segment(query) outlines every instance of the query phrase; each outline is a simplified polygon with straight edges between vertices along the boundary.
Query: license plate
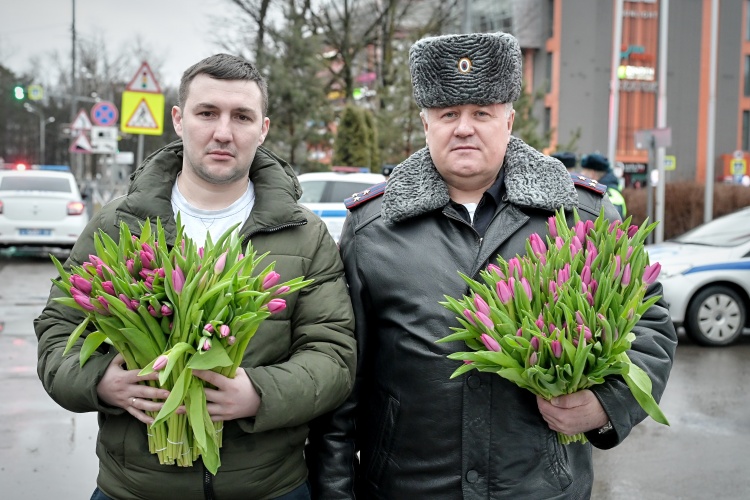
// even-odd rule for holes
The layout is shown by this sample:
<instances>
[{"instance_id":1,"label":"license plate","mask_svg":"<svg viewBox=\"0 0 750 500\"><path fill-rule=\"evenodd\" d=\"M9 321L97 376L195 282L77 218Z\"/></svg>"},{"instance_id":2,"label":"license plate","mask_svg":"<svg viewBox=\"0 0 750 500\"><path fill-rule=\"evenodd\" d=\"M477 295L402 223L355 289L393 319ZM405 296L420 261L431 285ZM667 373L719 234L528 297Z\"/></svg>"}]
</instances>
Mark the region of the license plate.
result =
<instances>
[{"instance_id":1,"label":"license plate","mask_svg":"<svg viewBox=\"0 0 750 500\"><path fill-rule=\"evenodd\" d=\"M51 229L40 229L34 228L26 229L28 228L19 229L19 235L24 236L51 236Z\"/></svg>"}]
</instances>

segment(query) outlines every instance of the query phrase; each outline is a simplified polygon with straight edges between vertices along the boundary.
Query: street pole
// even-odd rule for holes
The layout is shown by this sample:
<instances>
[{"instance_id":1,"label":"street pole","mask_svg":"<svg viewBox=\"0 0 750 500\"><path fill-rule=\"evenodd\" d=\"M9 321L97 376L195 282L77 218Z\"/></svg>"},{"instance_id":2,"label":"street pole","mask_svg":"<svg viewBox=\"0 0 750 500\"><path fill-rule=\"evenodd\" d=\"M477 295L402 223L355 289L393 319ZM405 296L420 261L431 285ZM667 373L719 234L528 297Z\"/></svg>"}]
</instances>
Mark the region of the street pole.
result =
<instances>
[{"instance_id":1,"label":"street pole","mask_svg":"<svg viewBox=\"0 0 750 500\"><path fill-rule=\"evenodd\" d=\"M658 129L665 129L667 120L667 100L666 91L667 87L668 33L669 0L661 0L660 7L660 14L658 70L657 126ZM656 151L656 161L658 177L655 220L659 222L655 230L655 242L660 243L664 241L665 211L665 196L666 174L664 164L665 148L661 145Z\"/></svg>"},{"instance_id":2,"label":"street pole","mask_svg":"<svg viewBox=\"0 0 750 500\"><path fill-rule=\"evenodd\" d=\"M709 72L709 98L707 124L706 176L705 181L704 210L704 223L712 220L713 212L713 197L715 175L714 171L715 113L716 89L717 53L718 27L718 6L719 0L712 0L711 15L711 22Z\"/></svg>"},{"instance_id":3,"label":"street pole","mask_svg":"<svg viewBox=\"0 0 750 500\"><path fill-rule=\"evenodd\" d=\"M46 136L46 124L56 121L54 117L47 118L40 109L28 103L24 103L24 107L28 112L37 114L39 117L39 129L40 133L39 142L39 147L40 151L39 155L38 164L45 164L46 152L45 144Z\"/></svg>"},{"instance_id":4,"label":"street pole","mask_svg":"<svg viewBox=\"0 0 750 500\"><path fill-rule=\"evenodd\" d=\"M464 0L464 9L462 21L462 33L471 33L471 0Z\"/></svg>"},{"instance_id":5,"label":"street pole","mask_svg":"<svg viewBox=\"0 0 750 500\"><path fill-rule=\"evenodd\" d=\"M611 165L616 165L616 151L618 131L619 109L619 87L618 68L621 60L620 55L622 40L622 22L623 4L624 0L615 0L614 29L614 34L612 51L610 93L609 108L609 132L607 154Z\"/></svg>"},{"instance_id":6,"label":"street pole","mask_svg":"<svg viewBox=\"0 0 750 500\"><path fill-rule=\"evenodd\" d=\"M75 0L72 0L72 19L71 32L72 36L71 55L71 108L70 112L71 116L71 124L76 116L75 101L73 97L77 95L76 66L76 36L75 19L76 15Z\"/></svg>"}]
</instances>

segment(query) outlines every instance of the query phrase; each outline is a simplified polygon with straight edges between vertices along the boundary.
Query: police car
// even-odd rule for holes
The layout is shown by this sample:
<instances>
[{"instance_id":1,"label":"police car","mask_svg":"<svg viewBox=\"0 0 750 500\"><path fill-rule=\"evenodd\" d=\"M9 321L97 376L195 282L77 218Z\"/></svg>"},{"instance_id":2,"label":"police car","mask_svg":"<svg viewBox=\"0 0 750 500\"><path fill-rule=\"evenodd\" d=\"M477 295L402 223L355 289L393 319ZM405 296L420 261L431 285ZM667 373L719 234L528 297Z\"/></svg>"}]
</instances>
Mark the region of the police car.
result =
<instances>
[{"instance_id":1,"label":"police car","mask_svg":"<svg viewBox=\"0 0 750 500\"><path fill-rule=\"evenodd\" d=\"M350 173L344 172L321 172L317 173L305 173L298 176L303 192L300 202L322 218L335 241L338 242L347 212L344 202L345 199L374 185L385 181L385 176L378 174L359 172Z\"/></svg>"},{"instance_id":2,"label":"police car","mask_svg":"<svg viewBox=\"0 0 750 500\"><path fill-rule=\"evenodd\" d=\"M663 268L659 278L664 288L663 295L669 306L671 316L675 324L684 326L686 334L698 344L716 346L728 345L738 340L750 323L748 316L750 309L750 206L733 213L713 220L661 244L646 246L651 262L659 262Z\"/></svg>"},{"instance_id":3,"label":"police car","mask_svg":"<svg viewBox=\"0 0 750 500\"><path fill-rule=\"evenodd\" d=\"M63 166L39 166L20 164L11 164L0 169L0 247L33 246L72 247L85 227L89 218L75 179L72 173Z\"/></svg>"}]
</instances>

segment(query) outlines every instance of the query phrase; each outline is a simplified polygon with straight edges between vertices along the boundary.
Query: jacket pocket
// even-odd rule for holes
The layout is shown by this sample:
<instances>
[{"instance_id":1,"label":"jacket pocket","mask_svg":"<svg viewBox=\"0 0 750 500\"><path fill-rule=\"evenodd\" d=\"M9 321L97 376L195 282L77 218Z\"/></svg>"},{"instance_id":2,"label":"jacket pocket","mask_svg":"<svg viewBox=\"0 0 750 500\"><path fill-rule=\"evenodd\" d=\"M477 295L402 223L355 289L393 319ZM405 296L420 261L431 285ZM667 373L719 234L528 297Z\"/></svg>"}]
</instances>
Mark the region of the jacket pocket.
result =
<instances>
[{"instance_id":1,"label":"jacket pocket","mask_svg":"<svg viewBox=\"0 0 750 500\"><path fill-rule=\"evenodd\" d=\"M557 433L553 431L548 431L546 435L547 456L549 459L550 470L558 483L561 491L565 490L572 484L572 476L565 446L559 443Z\"/></svg>"},{"instance_id":2,"label":"jacket pocket","mask_svg":"<svg viewBox=\"0 0 750 500\"><path fill-rule=\"evenodd\" d=\"M377 421L378 425L371 457L370 463L366 471L366 477L377 486L380 483L390 455L395 435L397 420L400 404L396 399L389 395L380 393L386 398L381 407L383 408L380 417Z\"/></svg>"}]
</instances>

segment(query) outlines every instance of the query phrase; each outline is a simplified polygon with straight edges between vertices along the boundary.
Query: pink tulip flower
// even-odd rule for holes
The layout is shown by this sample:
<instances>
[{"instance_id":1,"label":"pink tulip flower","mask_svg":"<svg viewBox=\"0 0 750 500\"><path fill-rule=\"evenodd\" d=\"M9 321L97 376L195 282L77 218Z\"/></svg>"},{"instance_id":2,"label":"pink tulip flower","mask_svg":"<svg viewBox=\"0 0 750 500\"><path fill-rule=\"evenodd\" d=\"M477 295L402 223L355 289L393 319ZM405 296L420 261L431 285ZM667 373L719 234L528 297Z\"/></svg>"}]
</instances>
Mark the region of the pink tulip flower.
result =
<instances>
[{"instance_id":1,"label":"pink tulip flower","mask_svg":"<svg viewBox=\"0 0 750 500\"><path fill-rule=\"evenodd\" d=\"M548 218L548 226L549 232L552 238L557 238L558 236L558 232L556 224L556 217L553 216Z\"/></svg>"},{"instance_id":2,"label":"pink tulip flower","mask_svg":"<svg viewBox=\"0 0 750 500\"><path fill-rule=\"evenodd\" d=\"M485 347L490 351L499 352L501 351L501 347L497 341L492 337L486 334L481 334L481 340Z\"/></svg>"},{"instance_id":3,"label":"pink tulip flower","mask_svg":"<svg viewBox=\"0 0 750 500\"><path fill-rule=\"evenodd\" d=\"M550 347L554 356L559 359L562 355L563 349L561 342L558 340L554 340L550 342Z\"/></svg>"},{"instance_id":4,"label":"pink tulip flower","mask_svg":"<svg viewBox=\"0 0 750 500\"><path fill-rule=\"evenodd\" d=\"M107 294L115 296L116 292L114 286L112 282L113 281L104 281L102 282L101 283L102 288Z\"/></svg>"},{"instance_id":5,"label":"pink tulip flower","mask_svg":"<svg viewBox=\"0 0 750 500\"><path fill-rule=\"evenodd\" d=\"M278 313L286 308L286 300L278 298L274 298L269 301L267 305L268 310L272 314Z\"/></svg>"},{"instance_id":6,"label":"pink tulip flower","mask_svg":"<svg viewBox=\"0 0 750 500\"><path fill-rule=\"evenodd\" d=\"M488 316L481 312L476 312L478 313L475 313L476 318L484 324L488 329L492 329L494 328L494 324L490 318Z\"/></svg>"},{"instance_id":7,"label":"pink tulip flower","mask_svg":"<svg viewBox=\"0 0 750 500\"><path fill-rule=\"evenodd\" d=\"M69 280L70 284L75 288L87 296L91 294L93 286L91 281L84 278L75 274L71 274Z\"/></svg>"},{"instance_id":8,"label":"pink tulip flower","mask_svg":"<svg viewBox=\"0 0 750 500\"><path fill-rule=\"evenodd\" d=\"M263 280L262 284L262 288L265 290L270 288L276 285L280 279L280 275L274 271L272 271L267 274Z\"/></svg>"},{"instance_id":9,"label":"pink tulip flower","mask_svg":"<svg viewBox=\"0 0 750 500\"><path fill-rule=\"evenodd\" d=\"M487 268L488 271L495 274L501 279L505 279L505 277L500 267L494 264L489 264Z\"/></svg>"},{"instance_id":10,"label":"pink tulip flower","mask_svg":"<svg viewBox=\"0 0 750 500\"><path fill-rule=\"evenodd\" d=\"M512 290L505 281L498 281L496 285L496 291L500 300L503 304L507 304L511 300L513 296Z\"/></svg>"},{"instance_id":11,"label":"pink tulip flower","mask_svg":"<svg viewBox=\"0 0 750 500\"><path fill-rule=\"evenodd\" d=\"M153 367L154 371L160 371L166 367L168 363L169 359L166 355L159 355L154 362Z\"/></svg>"},{"instance_id":12,"label":"pink tulip flower","mask_svg":"<svg viewBox=\"0 0 750 500\"><path fill-rule=\"evenodd\" d=\"M474 303L477 311L481 312L487 316L490 316L490 310L489 306L486 301L485 301L478 295L474 295Z\"/></svg>"},{"instance_id":13,"label":"pink tulip flower","mask_svg":"<svg viewBox=\"0 0 750 500\"><path fill-rule=\"evenodd\" d=\"M220 337L225 338L229 336L230 332L230 328L227 324L222 324L219 329L219 331Z\"/></svg>"},{"instance_id":14,"label":"pink tulip flower","mask_svg":"<svg viewBox=\"0 0 750 500\"><path fill-rule=\"evenodd\" d=\"M176 268L172 272L172 287L178 295L180 294L184 286L185 282L185 277L183 272L178 265L174 267Z\"/></svg>"},{"instance_id":15,"label":"pink tulip flower","mask_svg":"<svg viewBox=\"0 0 750 500\"><path fill-rule=\"evenodd\" d=\"M466 319L473 325L476 326L476 323L473 318L473 313L468 309L464 309L463 314Z\"/></svg>"},{"instance_id":16,"label":"pink tulip flower","mask_svg":"<svg viewBox=\"0 0 750 500\"><path fill-rule=\"evenodd\" d=\"M650 285L654 283L657 279L659 275L661 270L661 266L659 262L646 266L644 271L643 280L644 284Z\"/></svg>"},{"instance_id":17,"label":"pink tulip flower","mask_svg":"<svg viewBox=\"0 0 750 500\"><path fill-rule=\"evenodd\" d=\"M79 305L84 309L88 311L93 311L95 308L91 301L90 297L79 290L75 288L70 289L72 297L76 302Z\"/></svg>"},{"instance_id":18,"label":"pink tulip flower","mask_svg":"<svg viewBox=\"0 0 750 500\"><path fill-rule=\"evenodd\" d=\"M214 267L214 272L217 274L221 274L225 268L227 256L227 252L225 250L219 257Z\"/></svg>"},{"instance_id":19,"label":"pink tulip flower","mask_svg":"<svg viewBox=\"0 0 750 500\"><path fill-rule=\"evenodd\" d=\"M631 277L631 268L630 263L627 263L623 271L622 281L621 282L623 286L625 286L629 285Z\"/></svg>"}]
</instances>

